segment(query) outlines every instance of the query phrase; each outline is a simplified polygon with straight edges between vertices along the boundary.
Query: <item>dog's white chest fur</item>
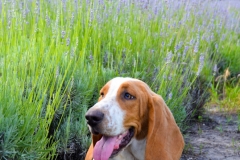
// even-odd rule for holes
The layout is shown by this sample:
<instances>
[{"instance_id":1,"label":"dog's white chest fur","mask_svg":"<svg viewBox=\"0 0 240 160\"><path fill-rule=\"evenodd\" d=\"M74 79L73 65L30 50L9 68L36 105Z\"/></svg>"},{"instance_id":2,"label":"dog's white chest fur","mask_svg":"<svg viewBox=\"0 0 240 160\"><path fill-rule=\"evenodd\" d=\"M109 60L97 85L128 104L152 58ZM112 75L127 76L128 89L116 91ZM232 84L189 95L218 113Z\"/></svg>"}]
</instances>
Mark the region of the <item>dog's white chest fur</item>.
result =
<instances>
[{"instance_id":1,"label":"dog's white chest fur","mask_svg":"<svg viewBox=\"0 0 240 160\"><path fill-rule=\"evenodd\" d=\"M137 140L134 138L129 146L127 147L116 156L112 158L108 159L111 160L144 160L145 155L146 139L141 140Z\"/></svg>"}]
</instances>

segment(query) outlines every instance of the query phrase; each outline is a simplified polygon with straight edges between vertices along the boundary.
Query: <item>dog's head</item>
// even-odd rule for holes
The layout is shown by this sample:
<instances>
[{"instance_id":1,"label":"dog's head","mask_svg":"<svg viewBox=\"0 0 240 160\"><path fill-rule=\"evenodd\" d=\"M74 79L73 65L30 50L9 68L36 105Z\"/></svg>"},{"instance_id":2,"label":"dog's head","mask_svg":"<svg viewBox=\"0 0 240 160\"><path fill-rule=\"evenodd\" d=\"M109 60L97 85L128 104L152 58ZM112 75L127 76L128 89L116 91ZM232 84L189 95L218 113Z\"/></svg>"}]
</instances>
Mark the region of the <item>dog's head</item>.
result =
<instances>
[{"instance_id":1,"label":"dog's head","mask_svg":"<svg viewBox=\"0 0 240 160\"><path fill-rule=\"evenodd\" d=\"M183 145L184 145L181 134L170 111L160 96L151 91L147 84L139 80L130 78L122 78L118 77L111 80L100 90L100 96L97 103L87 111L86 116L87 122L92 135L93 140L92 147L94 148L91 154L94 155L86 155L98 160L106 160L110 157L114 157L116 155L124 148L131 144L133 138L140 140L146 138L147 140L145 159L157 158L160 155L168 159L169 154L173 153L177 156L181 155ZM177 149L176 146L180 146L180 149Z\"/></svg>"}]
</instances>

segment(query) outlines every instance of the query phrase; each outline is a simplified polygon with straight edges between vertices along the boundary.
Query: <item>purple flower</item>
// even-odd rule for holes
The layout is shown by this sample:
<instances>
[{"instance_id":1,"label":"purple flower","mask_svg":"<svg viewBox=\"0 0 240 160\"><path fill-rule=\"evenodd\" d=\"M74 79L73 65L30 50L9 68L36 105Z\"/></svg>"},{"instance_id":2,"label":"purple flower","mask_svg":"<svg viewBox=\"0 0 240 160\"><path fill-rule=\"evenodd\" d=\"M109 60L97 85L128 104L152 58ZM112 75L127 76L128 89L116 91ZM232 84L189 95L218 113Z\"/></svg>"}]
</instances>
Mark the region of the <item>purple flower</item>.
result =
<instances>
[{"instance_id":1,"label":"purple flower","mask_svg":"<svg viewBox=\"0 0 240 160\"><path fill-rule=\"evenodd\" d=\"M185 57L187 52L189 48L188 46L185 46L183 53L183 57Z\"/></svg>"},{"instance_id":2,"label":"purple flower","mask_svg":"<svg viewBox=\"0 0 240 160\"><path fill-rule=\"evenodd\" d=\"M161 44L163 48L165 44L165 43L166 42L162 42Z\"/></svg>"},{"instance_id":3,"label":"purple flower","mask_svg":"<svg viewBox=\"0 0 240 160\"><path fill-rule=\"evenodd\" d=\"M61 38L64 38L66 34L65 30L64 32L63 30L61 33Z\"/></svg>"},{"instance_id":4,"label":"purple flower","mask_svg":"<svg viewBox=\"0 0 240 160\"><path fill-rule=\"evenodd\" d=\"M132 44L132 38L130 36L129 43Z\"/></svg>"},{"instance_id":5,"label":"purple flower","mask_svg":"<svg viewBox=\"0 0 240 160\"><path fill-rule=\"evenodd\" d=\"M169 100L172 99L172 93L171 91L168 95L168 98Z\"/></svg>"},{"instance_id":6,"label":"purple flower","mask_svg":"<svg viewBox=\"0 0 240 160\"><path fill-rule=\"evenodd\" d=\"M213 75L215 76L218 70L217 64L215 64L213 68Z\"/></svg>"},{"instance_id":7,"label":"purple flower","mask_svg":"<svg viewBox=\"0 0 240 160\"><path fill-rule=\"evenodd\" d=\"M168 52L166 59L166 63L170 63L172 59L173 54L172 54L171 50L170 52Z\"/></svg>"},{"instance_id":8,"label":"purple flower","mask_svg":"<svg viewBox=\"0 0 240 160\"><path fill-rule=\"evenodd\" d=\"M198 70L196 75L199 76L201 71L202 71L204 64L204 58L205 58L203 53L201 53L199 59L199 63Z\"/></svg>"},{"instance_id":9,"label":"purple flower","mask_svg":"<svg viewBox=\"0 0 240 160\"><path fill-rule=\"evenodd\" d=\"M194 47L194 53L197 53L199 48L199 42L197 41Z\"/></svg>"},{"instance_id":10,"label":"purple flower","mask_svg":"<svg viewBox=\"0 0 240 160\"><path fill-rule=\"evenodd\" d=\"M66 41L66 45L69 46L70 44L70 38L67 38Z\"/></svg>"}]
</instances>

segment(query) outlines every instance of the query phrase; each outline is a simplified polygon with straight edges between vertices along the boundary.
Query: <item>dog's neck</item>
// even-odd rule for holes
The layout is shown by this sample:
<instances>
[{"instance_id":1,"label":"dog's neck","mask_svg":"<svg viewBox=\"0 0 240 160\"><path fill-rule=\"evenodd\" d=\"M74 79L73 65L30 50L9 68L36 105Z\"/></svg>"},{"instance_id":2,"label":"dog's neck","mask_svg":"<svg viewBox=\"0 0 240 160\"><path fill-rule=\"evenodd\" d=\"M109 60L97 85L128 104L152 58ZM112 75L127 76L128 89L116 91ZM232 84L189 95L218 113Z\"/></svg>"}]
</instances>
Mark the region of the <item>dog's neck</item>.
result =
<instances>
[{"instance_id":1,"label":"dog's neck","mask_svg":"<svg viewBox=\"0 0 240 160\"><path fill-rule=\"evenodd\" d=\"M114 157L109 159L110 160L144 160L145 156L146 140L146 138L141 140L136 140L138 139L133 138L129 145L125 148L120 153Z\"/></svg>"},{"instance_id":2,"label":"dog's neck","mask_svg":"<svg viewBox=\"0 0 240 160\"><path fill-rule=\"evenodd\" d=\"M138 140L134 138L133 139L133 140L131 144L129 146L131 152L134 156L134 159L137 160L144 160L145 158L145 154L146 142L146 138L142 139L143 140Z\"/></svg>"}]
</instances>

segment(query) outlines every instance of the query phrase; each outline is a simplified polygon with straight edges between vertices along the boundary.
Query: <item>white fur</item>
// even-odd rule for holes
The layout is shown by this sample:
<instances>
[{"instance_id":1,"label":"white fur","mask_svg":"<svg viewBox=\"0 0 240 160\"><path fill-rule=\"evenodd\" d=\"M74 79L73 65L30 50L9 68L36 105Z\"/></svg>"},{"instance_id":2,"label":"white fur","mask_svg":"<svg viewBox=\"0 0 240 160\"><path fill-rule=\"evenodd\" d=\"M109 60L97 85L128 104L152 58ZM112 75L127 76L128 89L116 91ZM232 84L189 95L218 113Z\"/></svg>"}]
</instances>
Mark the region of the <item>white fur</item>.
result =
<instances>
[{"instance_id":1,"label":"white fur","mask_svg":"<svg viewBox=\"0 0 240 160\"><path fill-rule=\"evenodd\" d=\"M114 157L109 159L110 160L144 160L145 155L146 139L140 140L136 140L134 137L132 140L126 148L125 148L119 153Z\"/></svg>"}]
</instances>

